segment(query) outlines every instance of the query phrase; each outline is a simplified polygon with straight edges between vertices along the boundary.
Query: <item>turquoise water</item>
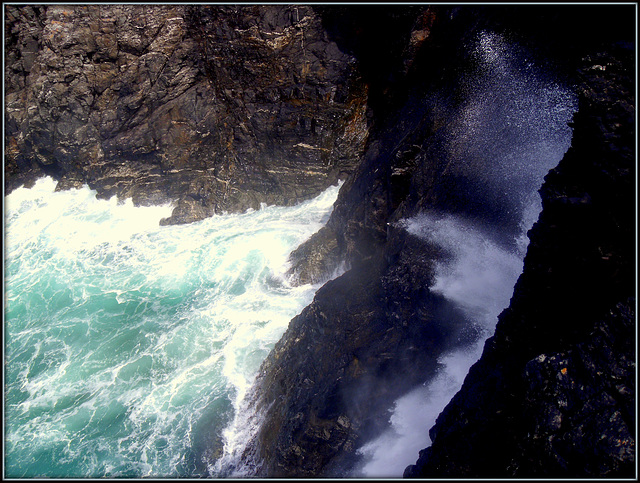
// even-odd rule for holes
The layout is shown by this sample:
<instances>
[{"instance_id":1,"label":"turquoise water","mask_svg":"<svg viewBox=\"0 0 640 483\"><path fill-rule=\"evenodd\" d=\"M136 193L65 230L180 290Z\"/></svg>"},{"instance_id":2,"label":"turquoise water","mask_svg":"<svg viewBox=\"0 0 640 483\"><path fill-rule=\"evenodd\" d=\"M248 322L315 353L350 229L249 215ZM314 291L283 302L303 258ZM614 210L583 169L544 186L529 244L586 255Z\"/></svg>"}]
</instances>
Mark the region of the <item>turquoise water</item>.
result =
<instances>
[{"instance_id":1,"label":"turquoise water","mask_svg":"<svg viewBox=\"0 0 640 483\"><path fill-rule=\"evenodd\" d=\"M170 215L171 206L134 207L130 201L98 200L88 187L54 193L55 181L44 177L31 189L19 188L5 198L5 477L166 477L203 475L202 455L216 442L223 448L225 439L233 438L232 419L260 364L296 314L311 301L318 286L291 287L284 276L289 253L326 223L339 189L333 186L320 196L295 207L269 207L239 215L219 215L190 225L159 226L159 219Z\"/></svg>"}]
</instances>

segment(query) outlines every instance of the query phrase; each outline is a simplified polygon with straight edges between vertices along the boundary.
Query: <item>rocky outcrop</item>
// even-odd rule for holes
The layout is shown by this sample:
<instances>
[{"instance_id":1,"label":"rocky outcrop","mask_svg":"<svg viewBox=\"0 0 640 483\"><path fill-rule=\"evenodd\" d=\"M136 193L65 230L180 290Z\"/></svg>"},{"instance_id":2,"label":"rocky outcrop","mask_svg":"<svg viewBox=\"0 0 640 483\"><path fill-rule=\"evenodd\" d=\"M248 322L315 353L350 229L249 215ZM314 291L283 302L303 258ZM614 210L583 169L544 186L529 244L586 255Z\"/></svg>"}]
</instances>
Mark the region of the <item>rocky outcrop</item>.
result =
<instances>
[{"instance_id":1,"label":"rocky outcrop","mask_svg":"<svg viewBox=\"0 0 640 483\"><path fill-rule=\"evenodd\" d=\"M253 408L265 421L244 454L244 463L255 468L256 475L283 477L338 476L346 474L358 461L357 448L387 426L388 410L394 400L435 373L438 356L465 340L466 322L460 311L444 298L428 290L441 249L418 240L396 225L402 218L418 214L437 181L455 187L455 180L444 177L446 159L441 145L451 111L441 103L441 90L451 79L446 70L452 58L464 63L464 57L458 55L474 32L457 39L448 36L447 11L424 10L412 10L413 23L400 16L395 27L410 29L402 37L406 43L396 47L404 55L411 51L413 32L424 32L424 19L428 18L436 36L427 62L408 66L405 61L389 62L387 77L378 72L372 85L388 92L393 86L400 92L374 106L374 125L361 163L343 185L328 225L292 254L292 275L303 281L320 281L341 261L349 269L344 275L323 285L312 302L294 321L262 366L254 388ZM433 200L431 206L469 211L469 204L460 200ZM472 215L489 219L489 212L478 205Z\"/></svg>"},{"instance_id":2,"label":"rocky outcrop","mask_svg":"<svg viewBox=\"0 0 640 483\"><path fill-rule=\"evenodd\" d=\"M50 5L46 6L7 6L5 86L6 191L47 173L59 180L59 189L87 183L102 197L131 197L136 205L173 201L176 206L172 216L163 223L184 223L225 211L240 211L266 204L291 204L320 193L354 168L367 138L367 87L360 80L353 56L344 53L327 36L319 16L308 6L236 6Z\"/></svg>"},{"instance_id":3,"label":"rocky outcrop","mask_svg":"<svg viewBox=\"0 0 640 483\"><path fill-rule=\"evenodd\" d=\"M398 220L432 208L478 220L509 239L520 216L503 198L478 199L479 185L447 170L448 160L442 147L451 126L451 110L464 94L465 63L474 61L467 49L470 39L483 29L522 34L517 40L571 81L580 83L581 104L572 151L548 177L543 191L544 213L531 235L527 266L510 307L501 318L498 332L485 349L486 362L474 366L465 386L440 419L434 433L436 442L406 476L470 477L474 476L626 475L635 452L629 405L633 400L633 345L622 342L633 326L633 170L633 107L629 47L618 34L633 32L633 28L617 29L616 11L592 11L586 23L574 24L571 10L501 8L425 8L412 11L413 21L405 23L405 46L396 50L397 63L389 63L386 75L378 72L372 85L388 93L387 99L372 89L374 120L362 162L342 187L328 226L293 254L292 273L302 280L322 280L337 261L345 261L348 271L319 290L312 304L296 318L261 368L251 403L265 421L243 457L259 476L344 476L359 458L354 449L383 428L393 400L432 375L438 355L468 337L460 312L428 290L438 249L418 244L395 226ZM411 46L409 39L421 39L420 47ZM593 40L595 24L602 37ZM584 455L594 463L584 467ZM537 26L547 24L544 36Z\"/></svg>"},{"instance_id":4,"label":"rocky outcrop","mask_svg":"<svg viewBox=\"0 0 640 483\"><path fill-rule=\"evenodd\" d=\"M635 401L634 184L635 178L633 72L633 14L611 7L429 6L279 6L7 5L5 33L5 189L9 191L46 173L57 178L60 190L86 182L102 196L132 197L136 205L173 201L177 208L163 223L186 223L220 212L257 208L261 202L289 204L311 196L346 177L328 225L293 253L291 274L301 283L326 280L341 263L347 272L322 286L313 301L292 323L261 368L250 402L264 422L245 451L243 462L259 476L344 476L357 461L356 447L384 429L392 401L433 375L439 355L472 337L458 308L429 290L441 249L409 235L397 222L426 210L446 211L482 222L507 243L521 215L500 195L480 197L482 183L451 170L444 144L455 127L451 114L466 97L464 74L475 62L468 43L482 30L498 31L517 41L575 86L581 101L571 151L548 176L541 192L544 212L530 234L530 249L510 307L502 314L494 337L431 433L434 442L405 476L486 477L630 476L635 462Z\"/></svg>"},{"instance_id":5,"label":"rocky outcrop","mask_svg":"<svg viewBox=\"0 0 640 483\"><path fill-rule=\"evenodd\" d=\"M428 135L431 99L418 101L409 103L388 122L374 127L375 139L370 139L362 161L355 172L343 185L328 225L292 254L292 274L301 281L320 281L340 262L345 262L348 270L345 274L327 283L318 291L314 300L301 314L292 320L287 331L263 364L254 387L252 410L264 417L264 422L245 451L243 462L259 476L284 477L341 476L357 461L356 448L386 426L386 411L394 399L435 371L437 356L457 341L462 325L461 317L445 300L427 291L437 248L432 247L432 253L405 232L388 225L409 191L412 179L421 165L426 170ZM375 105L374 112L382 117L390 111L389 102ZM401 75L404 62L389 62L386 67ZM385 89L389 87L378 71L378 80L370 85ZM436 315L443 312L451 313L445 328ZM399 17L398 28L406 23L406 18Z\"/></svg>"},{"instance_id":6,"label":"rocky outcrop","mask_svg":"<svg viewBox=\"0 0 640 483\"><path fill-rule=\"evenodd\" d=\"M482 358L473 366L460 392L453 398L429 433L434 444L422 452L416 464L406 469L406 477L454 477L489 478L633 477L635 473L635 342L634 241L635 211L634 182L635 178L634 149L633 50L621 44L608 46L607 51L585 57L580 73L581 108L575 117L573 145L556 169L551 170L541 191L543 210L539 220L529 234L531 241L524 267L509 308L500 316L495 336L487 341Z\"/></svg>"},{"instance_id":7,"label":"rocky outcrop","mask_svg":"<svg viewBox=\"0 0 640 483\"><path fill-rule=\"evenodd\" d=\"M424 375L435 371L437 355L455 343L463 328L462 319L447 301L426 291L425 274L429 274L432 260L418 241L399 236L395 240L401 248L400 260L390 266L377 256L324 285L318 292L313 302L291 321L286 333L266 359L256 382L259 397L254 401L256 413L266 413L264 422L244 456L245 465L254 466L257 476L281 477L343 476L357 459L355 452L364 439L376 435L386 424L385 411L399 394L422 382ZM446 311L452 315L444 327L438 314Z\"/></svg>"}]
</instances>

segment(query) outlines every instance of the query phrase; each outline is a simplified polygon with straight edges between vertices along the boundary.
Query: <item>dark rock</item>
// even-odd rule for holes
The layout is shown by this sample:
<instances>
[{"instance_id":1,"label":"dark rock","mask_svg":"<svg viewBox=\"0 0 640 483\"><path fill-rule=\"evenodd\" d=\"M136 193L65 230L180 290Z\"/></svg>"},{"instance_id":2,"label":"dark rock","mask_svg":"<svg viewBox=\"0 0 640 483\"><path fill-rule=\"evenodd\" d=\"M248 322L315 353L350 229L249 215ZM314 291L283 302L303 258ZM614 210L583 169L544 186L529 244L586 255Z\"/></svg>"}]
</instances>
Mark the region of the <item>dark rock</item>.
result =
<instances>
[{"instance_id":1,"label":"dark rock","mask_svg":"<svg viewBox=\"0 0 640 483\"><path fill-rule=\"evenodd\" d=\"M324 226L317 232L306 242L291 253L290 258L292 265L288 272L291 277L291 282L297 284L318 283L324 280L330 279L333 272L339 267L341 260L337 242L336 234L331 228Z\"/></svg>"},{"instance_id":2,"label":"dark rock","mask_svg":"<svg viewBox=\"0 0 640 483\"><path fill-rule=\"evenodd\" d=\"M501 316L497 332L486 344L483 359L472 368L461 393L456 396L431 432L434 446L421 452L418 463L408 468L404 476L452 477L577 476L629 475L635 442L629 424L629 400L606 396L613 385L586 375L574 380L589 390L543 385L551 373L565 366L538 368L533 361L542 354L557 362L570 355L585 360L611 354L605 365L625 374L620 391L629 391L633 354L617 342L591 339L616 304L624 304L615 312L628 314L611 324L631 327L633 247L632 131L633 115L628 53L615 53L615 43L593 38L587 24L563 31L573 12L566 11L463 7L413 10L414 25L403 38L408 42L420 38L420 48L406 47L403 62L389 62L369 85L374 118L363 160L343 186L326 229L300 248L293 257L293 272L314 281L341 260L349 271L322 287L311 305L297 317L262 367L250 401L265 419L255 439L249 444L243 460L256 466L258 476L302 477L344 476L358 460L353 449L384 428L388 409L398 396L432 375L439 352L452 347L463 337L463 316L426 289L433 277L433 264L441 255L435 247L419 246L395 227L400 219L431 209L459 214L485 225L489 232L505 234L499 242L506 243L516 233L521 215L507 198L478 198L479 181L452 174L442 146L449 130L451 109L464 93L461 77L472 56L465 50L473 36L482 29L508 30L540 60L554 65L574 82L580 78L583 101L575 121L573 147L557 169L551 171L542 191L543 215L530 234L531 245L511 306ZM362 38L339 25L358 25L367 19L337 18L325 13L325 22L341 46L355 43L354 52ZM533 27L548 20L554 34L545 38ZM587 75L604 62L613 77ZM526 367L537 375L542 388L523 376ZM602 58L583 61L588 52L604 48ZM592 404L582 398L593 393L601 394ZM604 430L608 443L595 443ZM605 36L617 33L605 24ZM583 451L594 465L584 465ZM577 413L566 412L570 400ZM616 18L614 10L602 20ZM348 421L349 432L338 422Z\"/></svg>"},{"instance_id":3,"label":"dark rock","mask_svg":"<svg viewBox=\"0 0 640 483\"><path fill-rule=\"evenodd\" d=\"M265 421L244 455L245 463L253 462L258 468L257 476L282 477L304 477L322 475L339 476L359 459L355 451L362 442L386 426L385 412L398 395L423 381L424 375L435 371L437 355L451 345L447 339L452 327L442 327L433 314L446 309L447 301L424 292L424 284L408 285L405 272L412 272L417 278L424 277L425 268L417 266L416 260L408 258L391 272L376 259L352 269L340 277L325 284L318 292L312 304L291 322L287 331L263 364L255 386L253 409L264 415Z\"/></svg>"},{"instance_id":4,"label":"dark rock","mask_svg":"<svg viewBox=\"0 0 640 483\"><path fill-rule=\"evenodd\" d=\"M190 223L204 219L208 217L212 214L201 202L193 199L186 198L179 201L177 205L174 209L171 216L160 220L160 225L166 225Z\"/></svg>"},{"instance_id":5,"label":"dark rock","mask_svg":"<svg viewBox=\"0 0 640 483\"><path fill-rule=\"evenodd\" d=\"M184 223L225 211L237 212L267 204L293 204L316 195L353 170L367 138L366 88L360 80L353 59L327 38L318 16L310 7L85 5L9 6L7 12L6 112L6 192L41 175L86 181L102 197L133 197L134 203L175 202L178 211L164 222ZM208 192L199 199L201 210L192 203L191 184L200 181Z\"/></svg>"},{"instance_id":6,"label":"dark rock","mask_svg":"<svg viewBox=\"0 0 640 483\"><path fill-rule=\"evenodd\" d=\"M427 288L432 281L434 262L442 255L438 249L396 227L396 222L419 211L416 200L432 186L421 182L428 176L436 180L445 166L437 137L431 137L433 126L446 118L446 111L437 111L433 97L423 96L424 90L441 88L437 63L429 85L413 84L413 96L392 115L387 112L373 130L361 163L343 185L328 225L292 254L293 272L302 282L319 280L344 260L348 272L319 289L312 304L295 319L261 369L252 396L253 409L263 415L265 421L244 455L244 462L256 467L259 476L299 477L320 476L342 476L358 461L357 448L388 425L388 410L397 398L433 375L439 355L461 343L466 323L463 314L443 298L432 293ZM402 62L393 68L404 68ZM347 420L349 431L343 429Z\"/></svg>"},{"instance_id":7,"label":"dark rock","mask_svg":"<svg viewBox=\"0 0 640 483\"><path fill-rule=\"evenodd\" d=\"M540 218L529 233L530 243L524 267L509 308L500 316L495 335L487 341L482 358L472 367L460 392L452 399L429 432L433 442L405 472L406 477L523 478L554 478L633 477L635 473L634 359L635 294L634 201L634 99L631 92L634 76L632 49L611 40L609 45L583 57L578 69L581 104L573 122L574 134L571 148L557 167L550 172L541 191L543 209Z\"/></svg>"}]
</instances>

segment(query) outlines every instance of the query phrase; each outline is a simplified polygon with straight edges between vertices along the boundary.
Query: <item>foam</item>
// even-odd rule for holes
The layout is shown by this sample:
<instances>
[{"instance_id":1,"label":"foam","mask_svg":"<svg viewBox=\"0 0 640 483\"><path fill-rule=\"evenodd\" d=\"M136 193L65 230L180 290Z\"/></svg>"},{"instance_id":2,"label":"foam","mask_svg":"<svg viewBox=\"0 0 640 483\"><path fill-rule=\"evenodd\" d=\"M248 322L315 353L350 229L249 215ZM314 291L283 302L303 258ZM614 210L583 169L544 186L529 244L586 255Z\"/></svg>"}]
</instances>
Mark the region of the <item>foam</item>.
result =
<instances>
[{"instance_id":1,"label":"foam","mask_svg":"<svg viewBox=\"0 0 640 483\"><path fill-rule=\"evenodd\" d=\"M285 283L273 284L274 279L284 280L287 255L326 221L339 187L335 186L317 198L294 207L270 207L240 215L219 215L189 225L159 226L159 220L169 215L172 207L134 207L130 201L98 200L88 187L54 193L55 182L45 177L31 189L19 188L7 196L7 383L7 476L128 477L190 475L192 446L199 443L194 432L202 418L218 418L217 426L224 427L232 414L208 414L210 402L222 397L239 411L238 398L246 392L261 362L293 316L309 302L316 287L292 288ZM30 438L29 433L46 432L51 438ZM48 463L23 456L42 454Z\"/></svg>"}]
</instances>

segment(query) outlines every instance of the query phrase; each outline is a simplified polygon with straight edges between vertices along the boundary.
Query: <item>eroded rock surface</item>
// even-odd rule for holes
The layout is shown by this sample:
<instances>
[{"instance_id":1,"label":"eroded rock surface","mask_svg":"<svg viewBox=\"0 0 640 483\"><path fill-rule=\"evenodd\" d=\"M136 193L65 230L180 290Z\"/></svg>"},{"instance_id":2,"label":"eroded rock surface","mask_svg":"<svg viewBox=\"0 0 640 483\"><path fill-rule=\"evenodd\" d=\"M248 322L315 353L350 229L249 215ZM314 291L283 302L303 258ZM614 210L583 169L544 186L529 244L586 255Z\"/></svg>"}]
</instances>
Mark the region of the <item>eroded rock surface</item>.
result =
<instances>
[{"instance_id":1,"label":"eroded rock surface","mask_svg":"<svg viewBox=\"0 0 640 483\"><path fill-rule=\"evenodd\" d=\"M634 270L636 263L634 243L634 181L636 174L633 145L635 114L633 52L632 44L619 41L617 35L581 59L577 72L581 102L575 118L572 146L558 166L549 173L541 192L543 208L540 218L529 233L530 243L523 272L515 289L511 304L500 316L495 335L487 341L482 357L471 369L460 392L450 402L429 432L433 443L405 473L408 477L531 478L554 478L633 477L635 473L635 347L634 328L636 324Z\"/></svg>"},{"instance_id":2,"label":"eroded rock surface","mask_svg":"<svg viewBox=\"0 0 640 483\"><path fill-rule=\"evenodd\" d=\"M429 291L438 249L421 245L396 227L399 220L432 208L473 218L509 238L521 216L500 198L478 198L479 188L473 180L451 174L442 146L452 131L450 113L464 92L456 87L472 55L465 49L474 35L483 30L522 34L516 39L543 59L550 59L581 99L572 148L560 165L548 175L543 192L543 215L531 234L531 248L511 306L501 317L497 335L486 344L485 361L475 365L464 388L441 417L433 433L436 443L405 476L473 477L628 474L634 453L629 416L634 369L632 345L621 343L622 334L632 338L633 298L633 147L632 46L619 41L615 12L596 14L569 31L560 28L574 18L572 11L500 9L496 7L470 11L464 8L422 10L405 33L405 39L423 39L420 48L396 51L399 59L411 51L411 60L390 68L394 82L371 83L389 92L389 102L375 105L374 121L362 162L342 188L327 228L294 253L292 273L304 280L322 279L335 260L345 261L350 271L323 286L310 306L295 319L262 368L255 387L254 405L266 421L244 454L259 476L345 476L359 459L354 449L383 428L392 402L411 387L432 377L437 356L466 337L462 314ZM591 358L590 369L561 365ZM546 22L557 36L542 35L536 26ZM602 22L601 38L594 38L589 27ZM583 453L594 461L585 467ZM570 371L575 382L563 379ZM605 376L608 367L616 376Z\"/></svg>"},{"instance_id":3,"label":"eroded rock surface","mask_svg":"<svg viewBox=\"0 0 640 483\"><path fill-rule=\"evenodd\" d=\"M131 197L136 205L175 201L175 212L165 223L185 223L225 211L240 211L266 204L292 204L320 193L354 168L367 136L367 89L358 76L353 56L344 53L328 38L318 15L309 7L88 5L8 6L5 30L7 41L5 78L6 92L6 191L48 173L58 179L60 190L86 182L102 197Z\"/></svg>"}]
</instances>

